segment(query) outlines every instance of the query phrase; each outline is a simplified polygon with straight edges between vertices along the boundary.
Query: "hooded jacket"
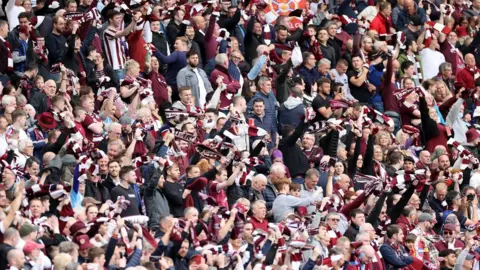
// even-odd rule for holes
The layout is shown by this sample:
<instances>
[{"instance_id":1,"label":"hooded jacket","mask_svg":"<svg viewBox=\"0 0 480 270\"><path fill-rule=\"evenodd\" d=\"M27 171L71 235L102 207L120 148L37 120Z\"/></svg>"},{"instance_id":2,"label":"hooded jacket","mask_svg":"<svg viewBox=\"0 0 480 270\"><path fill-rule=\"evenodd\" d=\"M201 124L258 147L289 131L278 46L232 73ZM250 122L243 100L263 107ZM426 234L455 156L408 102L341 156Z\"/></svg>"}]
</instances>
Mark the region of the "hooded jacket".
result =
<instances>
[{"instance_id":1,"label":"hooded jacket","mask_svg":"<svg viewBox=\"0 0 480 270\"><path fill-rule=\"evenodd\" d=\"M153 164L149 165L150 169L153 173L151 174L148 182L144 186L144 200L147 214L149 218L148 226L154 231L160 226L159 223L161 217L165 216L170 214L170 210L169 205L167 199L162 190L158 188L158 183L160 178L162 174L162 169L158 168L154 168Z\"/></svg>"},{"instance_id":2,"label":"hooded jacket","mask_svg":"<svg viewBox=\"0 0 480 270\"><path fill-rule=\"evenodd\" d=\"M301 117L305 114L305 107L303 103L303 99L301 98L290 96L280 107L278 113L278 119L280 126L287 125L291 125L295 127L299 125L301 121Z\"/></svg>"}]
</instances>

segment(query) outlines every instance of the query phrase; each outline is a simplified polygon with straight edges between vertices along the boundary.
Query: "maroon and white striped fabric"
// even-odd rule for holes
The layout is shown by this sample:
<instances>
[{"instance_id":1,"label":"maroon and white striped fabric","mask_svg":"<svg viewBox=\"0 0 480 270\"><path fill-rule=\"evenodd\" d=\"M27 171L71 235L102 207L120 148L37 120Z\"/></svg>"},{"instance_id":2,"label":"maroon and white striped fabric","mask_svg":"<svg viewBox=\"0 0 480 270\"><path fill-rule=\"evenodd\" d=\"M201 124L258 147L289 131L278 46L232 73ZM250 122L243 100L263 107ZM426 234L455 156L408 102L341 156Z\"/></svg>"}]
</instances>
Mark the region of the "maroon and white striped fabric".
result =
<instances>
[{"instance_id":1,"label":"maroon and white striped fabric","mask_svg":"<svg viewBox=\"0 0 480 270\"><path fill-rule=\"evenodd\" d=\"M122 38L115 38L116 33L121 30L112 28L114 26L108 26L106 30L104 31L103 36L103 41L106 54L108 62L114 70L118 70L123 69L126 61L126 56L124 48L122 42Z\"/></svg>"}]
</instances>

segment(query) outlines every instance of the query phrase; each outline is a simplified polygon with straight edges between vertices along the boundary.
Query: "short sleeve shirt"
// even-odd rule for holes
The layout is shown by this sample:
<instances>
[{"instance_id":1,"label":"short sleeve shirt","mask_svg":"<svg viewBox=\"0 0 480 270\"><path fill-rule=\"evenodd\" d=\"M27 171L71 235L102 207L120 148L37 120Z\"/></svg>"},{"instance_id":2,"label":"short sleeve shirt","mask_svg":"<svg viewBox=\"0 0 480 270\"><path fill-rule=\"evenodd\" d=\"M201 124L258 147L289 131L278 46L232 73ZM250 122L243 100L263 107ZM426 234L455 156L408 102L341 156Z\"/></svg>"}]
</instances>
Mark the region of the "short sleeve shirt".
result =
<instances>
[{"instance_id":1,"label":"short sleeve shirt","mask_svg":"<svg viewBox=\"0 0 480 270\"><path fill-rule=\"evenodd\" d=\"M324 108L322 107L328 108L330 107L329 100L332 98L327 96L325 99L322 96L318 95L313 99L312 103L312 107L316 114L316 116L315 120L317 121L326 120L326 118L322 115L319 113L319 109Z\"/></svg>"},{"instance_id":2,"label":"short sleeve shirt","mask_svg":"<svg viewBox=\"0 0 480 270\"><path fill-rule=\"evenodd\" d=\"M347 73L349 84L350 91L353 97L359 101L361 103L371 103L371 95L366 85L367 84L363 84L359 87L351 83L350 80L353 77L357 77L360 73L354 70L351 70L347 72Z\"/></svg>"}]
</instances>

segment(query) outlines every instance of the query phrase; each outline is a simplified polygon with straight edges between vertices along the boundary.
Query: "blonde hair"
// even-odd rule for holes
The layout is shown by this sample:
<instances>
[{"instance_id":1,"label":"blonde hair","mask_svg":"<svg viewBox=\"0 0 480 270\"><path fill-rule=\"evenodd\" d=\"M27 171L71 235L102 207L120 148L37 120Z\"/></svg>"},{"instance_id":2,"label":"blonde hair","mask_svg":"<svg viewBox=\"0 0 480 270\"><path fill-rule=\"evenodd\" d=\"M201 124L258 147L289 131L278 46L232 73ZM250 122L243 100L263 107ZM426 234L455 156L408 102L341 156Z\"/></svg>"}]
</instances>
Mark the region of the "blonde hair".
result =
<instances>
[{"instance_id":1,"label":"blonde hair","mask_svg":"<svg viewBox=\"0 0 480 270\"><path fill-rule=\"evenodd\" d=\"M151 112L149 108L141 107L143 108L141 108L137 110L135 115L137 120L139 120L143 118L143 117L147 117L152 115Z\"/></svg>"},{"instance_id":2,"label":"blonde hair","mask_svg":"<svg viewBox=\"0 0 480 270\"><path fill-rule=\"evenodd\" d=\"M57 270L65 270L67 265L72 262L72 256L66 253L60 253L56 255L53 260L54 268Z\"/></svg>"},{"instance_id":3,"label":"blonde hair","mask_svg":"<svg viewBox=\"0 0 480 270\"><path fill-rule=\"evenodd\" d=\"M128 60L125 64L125 72L127 72L133 68L136 67L140 67L139 63L136 61L132 59Z\"/></svg>"},{"instance_id":4,"label":"blonde hair","mask_svg":"<svg viewBox=\"0 0 480 270\"><path fill-rule=\"evenodd\" d=\"M375 140L375 144L380 145L380 140L382 136L385 136L386 137L388 141L388 145L391 145L392 144L392 140L388 133L385 131L380 131L377 135L376 133Z\"/></svg>"}]
</instances>

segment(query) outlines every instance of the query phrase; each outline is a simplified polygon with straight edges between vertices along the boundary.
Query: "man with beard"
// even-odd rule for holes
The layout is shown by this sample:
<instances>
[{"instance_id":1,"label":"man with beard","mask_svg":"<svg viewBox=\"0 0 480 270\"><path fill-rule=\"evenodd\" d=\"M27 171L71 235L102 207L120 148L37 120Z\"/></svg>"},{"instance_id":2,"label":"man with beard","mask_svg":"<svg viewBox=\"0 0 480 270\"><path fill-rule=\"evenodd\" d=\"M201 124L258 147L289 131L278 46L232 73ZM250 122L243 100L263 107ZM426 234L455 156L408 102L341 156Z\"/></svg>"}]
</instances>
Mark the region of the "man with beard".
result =
<instances>
[{"instance_id":1,"label":"man with beard","mask_svg":"<svg viewBox=\"0 0 480 270\"><path fill-rule=\"evenodd\" d=\"M402 229L397 225L391 225L387 228L386 237L386 242L380 247L380 251L385 262L387 269L394 269L406 267L413 263L413 258L409 256L403 254L408 254L403 246L403 241L404 237Z\"/></svg>"},{"instance_id":2,"label":"man with beard","mask_svg":"<svg viewBox=\"0 0 480 270\"><path fill-rule=\"evenodd\" d=\"M125 166L121 168L119 175L121 180L120 184L116 187L112 189L111 193L111 197L113 201L117 201L120 196L122 196L130 202L127 208L122 211L121 216L124 217L140 215L140 210L139 196L138 192L134 186L137 177L133 167L131 166Z\"/></svg>"},{"instance_id":3,"label":"man with beard","mask_svg":"<svg viewBox=\"0 0 480 270\"><path fill-rule=\"evenodd\" d=\"M326 120L331 117L332 111L330 107L329 100L331 99L330 95L330 91L331 87L330 80L327 78L320 78L322 79L318 80L317 85L319 89L318 94L314 99L312 103L312 107L315 112L316 113L317 113L316 117L316 121Z\"/></svg>"},{"instance_id":4,"label":"man with beard","mask_svg":"<svg viewBox=\"0 0 480 270\"><path fill-rule=\"evenodd\" d=\"M177 85L180 93L180 89L186 87L190 89L195 101L195 106L203 107L206 101L207 94L213 91L211 84L207 75L204 70L203 70L198 67L199 63L199 57L198 53L194 50L189 50L186 56L187 58L187 66L183 68L178 72L177 77Z\"/></svg>"},{"instance_id":5,"label":"man with beard","mask_svg":"<svg viewBox=\"0 0 480 270\"><path fill-rule=\"evenodd\" d=\"M424 247L428 247L430 254L434 254L439 251L434 250L435 248L431 242L425 241L427 237L432 236L431 231L433 227L435 220L433 216L427 213L421 213L418 217L418 223L416 227L410 233L420 237L420 241L414 245L417 250L417 254L423 254ZM423 255L418 258L423 259Z\"/></svg>"},{"instance_id":6,"label":"man with beard","mask_svg":"<svg viewBox=\"0 0 480 270\"><path fill-rule=\"evenodd\" d=\"M168 201L170 212L174 217L182 217L183 215L184 207L183 202L183 198L186 197L189 192L185 190L183 185L177 182L180 178L180 173L179 166L175 163L170 161L165 164L166 180L161 189L166 197Z\"/></svg>"},{"instance_id":7,"label":"man with beard","mask_svg":"<svg viewBox=\"0 0 480 270\"><path fill-rule=\"evenodd\" d=\"M108 163L108 175L106 179L103 183L106 188L111 192L113 188L117 186L120 182L119 174L120 170L120 163L116 160L110 160Z\"/></svg>"}]
</instances>

